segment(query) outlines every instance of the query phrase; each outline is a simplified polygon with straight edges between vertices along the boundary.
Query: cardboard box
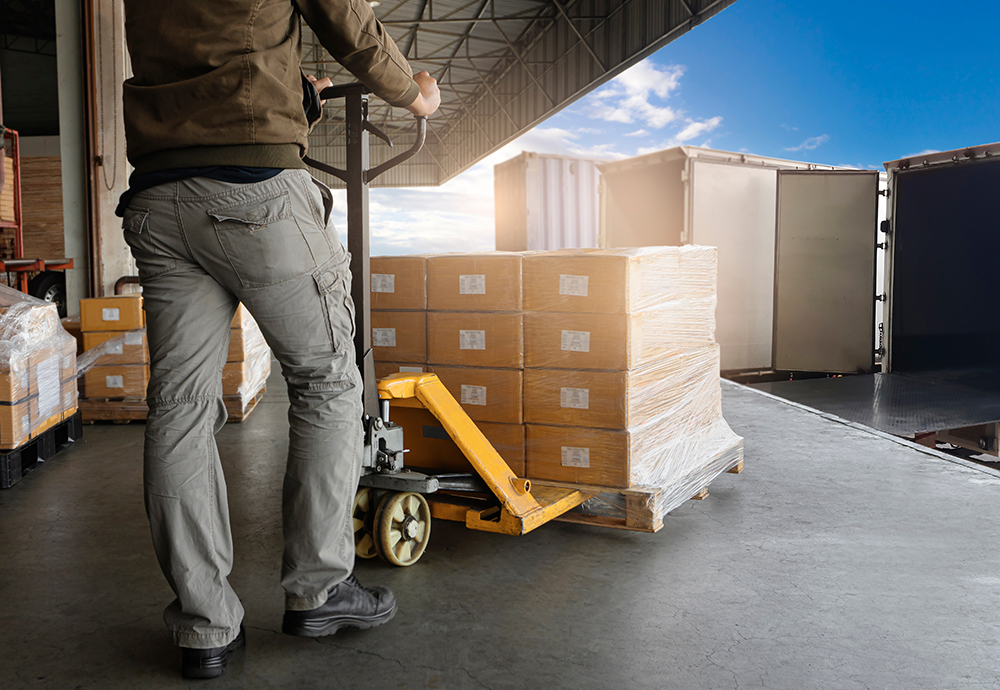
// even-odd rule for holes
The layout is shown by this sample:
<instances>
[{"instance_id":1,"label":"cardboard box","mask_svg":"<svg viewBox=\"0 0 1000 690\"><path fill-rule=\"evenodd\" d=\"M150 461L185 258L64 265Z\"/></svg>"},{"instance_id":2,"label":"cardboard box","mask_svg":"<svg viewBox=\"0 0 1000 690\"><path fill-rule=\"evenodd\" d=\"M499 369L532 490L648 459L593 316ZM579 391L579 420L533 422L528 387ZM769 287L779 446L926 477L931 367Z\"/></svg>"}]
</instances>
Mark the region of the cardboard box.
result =
<instances>
[{"instance_id":1,"label":"cardboard box","mask_svg":"<svg viewBox=\"0 0 1000 690\"><path fill-rule=\"evenodd\" d=\"M519 424L523 422L522 400L523 372L517 369L499 369L434 365L433 371L449 391L462 406L470 418L478 422L489 422L511 424Z\"/></svg>"},{"instance_id":2,"label":"cardboard box","mask_svg":"<svg viewBox=\"0 0 1000 690\"><path fill-rule=\"evenodd\" d=\"M253 319L249 312L241 302L238 306L231 324L231 329L239 329L246 328Z\"/></svg>"},{"instance_id":3,"label":"cardboard box","mask_svg":"<svg viewBox=\"0 0 1000 690\"><path fill-rule=\"evenodd\" d=\"M461 254L433 256L427 260L427 302L429 310L462 311L520 311L522 307L521 273L522 259L521 254L496 252L480 254Z\"/></svg>"},{"instance_id":4,"label":"cardboard box","mask_svg":"<svg viewBox=\"0 0 1000 690\"><path fill-rule=\"evenodd\" d=\"M15 404L0 404L0 449L10 450L21 446L31 438L31 429L30 406L29 400L25 400Z\"/></svg>"},{"instance_id":5,"label":"cardboard box","mask_svg":"<svg viewBox=\"0 0 1000 690\"><path fill-rule=\"evenodd\" d=\"M83 332L94 331L125 331L143 328L145 324L141 293L98 298L85 298L80 300L81 318L81 328Z\"/></svg>"},{"instance_id":6,"label":"cardboard box","mask_svg":"<svg viewBox=\"0 0 1000 690\"><path fill-rule=\"evenodd\" d=\"M78 373L77 366L77 341L67 339L59 348L59 352L61 356L60 371L60 377L62 380L75 379Z\"/></svg>"},{"instance_id":7,"label":"cardboard box","mask_svg":"<svg viewBox=\"0 0 1000 690\"><path fill-rule=\"evenodd\" d=\"M85 350L87 351L100 346L107 352L99 359L99 364L103 365L126 364L149 364L149 355L147 337L145 331L98 331L83 333Z\"/></svg>"},{"instance_id":8,"label":"cardboard box","mask_svg":"<svg viewBox=\"0 0 1000 690\"><path fill-rule=\"evenodd\" d=\"M376 310L425 310L427 306L427 257L422 255L412 256L380 256L371 258L371 309Z\"/></svg>"},{"instance_id":9,"label":"cardboard box","mask_svg":"<svg viewBox=\"0 0 1000 690\"><path fill-rule=\"evenodd\" d=\"M246 399L250 398L265 385L270 372L271 360L271 354L269 350L259 350L246 361L226 363L223 368L222 382L223 396L242 396Z\"/></svg>"},{"instance_id":10,"label":"cardboard box","mask_svg":"<svg viewBox=\"0 0 1000 690\"><path fill-rule=\"evenodd\" d=\"M636 368L670 355L679 348L704 346L714 344L714 298L703 300L693 300L673 303L671 309L633 314L548 313L543 312L525 313L524 318L525 341L524 362L526 368L548 368L622 370Z\"/></svg>"},{"instance_id":11,"label":"cardboard box","mask_svg":"<svg viewBox=\"0 0 1000 690\"><path fill-rule=\"evenodd\" d=\"M62 405L63 411L62 420L68 419L74 415L78 408L78 386L76 378L73 378L62 382L61 387Z\"/></svg>"},{"instance_id":12,"label":"cardboard box","mask_svg":"<svg viewBox=\"0 0 1000 690\"><path fill-rule=\"evenodd\" d=\"M60 381L67 377L63 375L64 356L61 350L65 349L61 343L54 345L37 347L28 354L29 372L29 380L30 394L35 395L43 388L50 390L54 387L58 387Z\"/></svg>"},{"instance_id":13,"label":"cardboard box","mask_svg":"<svg viewBox=\"0 0 1000 690\"><path fill-rule=\"evenodd\" d=\"M461 366L520 369L523 364L523 331L522 314L516 313L428 312L428 361L433 364Z\"/></svg>"},{"instance_id":14,"label":"cardboard box","mask_svg":"<svg viewBox=\"0 0 1000 690\"><path fill-rule=\"evenodd\" d=\"M230 337L227 362L240 362L245 361L258 351L267 347L266 341L258 325L251 318L246 321L245 327L230 329Z\"/></svg>"},{"instance_id":15,"label":"cardboard box","mask_svg":"<svg viewBox=\"0 0 1000 690\"><path fill-rule=\"evenodd\" d=\"M63 399L61 393L61 389L58 385L51 396L40 393L29 398L29 409L31 429L31 438L35 438L45 431L62 421L64 417Z\"/></svg>"},{"instance_id":16,"label":"cardboard box","mask_svg":"<svg viewBox=\"0 0 1000 690\"><path fill-rule=\"evenodd\" d=\"M473 472L471 465L440 423L430 412L425 409L394 407L390 413L391 421L404 428L404 446L411 451L405 455L405 465L443 471L464 472ZM476 425L517 476L525 477L524 425L481 422Z\"/></svg>"},{"instance_id":17,"label":"cardboard box","mask_svg":"<svg viewBox=\"0 0 1000 690\"><path fill-rule=\"evenodd\" d=\"M16 403L27 399L30 394L30 377L28 359L27 355L10 355L4 360L8 370L0 372L0 403Z\"/></svg>"},{"instance_id":18,"label":"cardboard box","mask_svg":"<svg viewBox=\"0 0 1000 690\"><path fill-rule=\"evenodd\" d=\"M393 362L375 362L375 371L376 379L383 379L390 375L400 373L429 373L433 371L431 366L424 364L405 363Z\"/></svg>"},{"instance_id":19,"label":"cardboard box","mask_svg":"<svg viewBox=\"0 0 1000 690\"><path fill-rule=\"evenodd\" d=\"M659 420L667 420L688 431L721 416L721 401L718 345L697 348L681 349L641 368L628 371L585 371L558 369L526 369L524 373L524 421L534 424L579 426L622 430Z\"/></svg>"},{"instance_id":20,"label":"cardboard box","mask_svg":"<svg viewBox=\"0 0 1000 690\"><path fill-rule=\"evenodd\" d=\"M75 315L62 318L61 323L66 332L74 338L77 344L76 349L77 354L83 353L84 349L81 326L81 319L79 315Z\"/></svg>"},{"instance_id":21,"label":"cardboard box","mask_svg":"<svg viewBox=\"0 0 1000 690\"><path fill-rule=\"evenodd\" d=\"M371 315L372 329L372 342L375 360L386 362L404 362L427 363L427 321L426 312L402 311L373 311Z\"/></svg>"},{"instance_id":22,"label":"cardboard box","mask_svg":"<svg viewBox=\"0 0 1000 690\"><path fill-rule=\"evenodd\" d=\"M145 398L149 377L149 365L132 365L103 365L95 366L84 374L81 395L88 398Z\"/></svg>"},{"instance_id":23,"label":"cardboard box","mask_svg":"<svg viewBox=\"0 0 1000 690\"><path fill-rule=\"evenodd\" d=\"M528 424L526 428L526 447L527 477L535 479L622 488L629 487L629 468L632 436L631 432L614 430L534 425Z\"/></svg>"},{"instance_id":24,"label":"cardboard box","mask_svg":"<svg viewBox=\"0 0 1000 690\"><path fill-rule=\"evenodd\" d=\"M717 250L712 247L685 246L681 247L649 247L618 249L573 249L527 254L523 260L524 311L606 313L634 313L658 308L664 303L680 299L694 299L714 296L717 277Z\"/></svg>"}]
</instances>

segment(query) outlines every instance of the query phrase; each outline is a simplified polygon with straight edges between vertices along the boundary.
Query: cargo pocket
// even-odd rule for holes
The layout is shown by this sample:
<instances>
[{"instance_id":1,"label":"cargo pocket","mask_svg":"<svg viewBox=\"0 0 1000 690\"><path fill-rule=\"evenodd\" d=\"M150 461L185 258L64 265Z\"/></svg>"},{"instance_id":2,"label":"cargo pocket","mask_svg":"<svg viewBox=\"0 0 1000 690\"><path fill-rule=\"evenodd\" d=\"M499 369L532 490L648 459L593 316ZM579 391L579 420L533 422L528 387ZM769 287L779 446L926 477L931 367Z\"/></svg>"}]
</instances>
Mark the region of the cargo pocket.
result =
<instances>
[{"instance_id":1,"label":"cargo pocket","mask_svg":"<svg viewBox=\"0 0 1000 690\"><path fill-rule=\"evenodd\" d=\"M156 276L176 268L176 261L167 254L166 250L158 245L150 221L150 212L147 208L125 208L123 220L123 233L125 241L130 249L139 273L140 281L144 283Z\"/></svg>"},{"instance_id":2,"label":"cargo pocket","mask_svg":"<svg viewBox=\"0 0 1000 690\"><path fill-rule=\"evenodd\" d=\"M346 263L336 263L332 262L312 272L319 293L327 328L330 334L333 353L340 354L351 351L355 334L355 312L350 293L351 287L351 279Z\"/></svg>"},{"instance_id":3,"label":"cargo pocket","mask_svg":"<svg viewBox=\"0 0 1000 690\"><path fill-rule=\"evenodd\" d=\"M247 288L266 287L297 278L315 269L316 261L291 209L287 190L274 196L236 205L209 210L219 241L242 285Z\"/></svg>"}]
</instances>

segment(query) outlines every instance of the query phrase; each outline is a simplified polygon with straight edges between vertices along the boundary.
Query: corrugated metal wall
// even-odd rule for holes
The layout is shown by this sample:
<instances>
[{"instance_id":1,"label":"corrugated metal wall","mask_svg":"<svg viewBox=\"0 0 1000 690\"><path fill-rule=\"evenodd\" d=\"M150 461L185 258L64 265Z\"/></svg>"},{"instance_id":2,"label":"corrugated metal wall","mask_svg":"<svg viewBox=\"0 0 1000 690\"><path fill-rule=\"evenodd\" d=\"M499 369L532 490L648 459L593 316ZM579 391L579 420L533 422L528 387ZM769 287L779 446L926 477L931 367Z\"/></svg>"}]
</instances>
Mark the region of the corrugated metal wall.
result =
<instances>
[{"instance_id":1,"label":"corrugated metal wall","mask_svg":"<svg viewBox=\"0 0 1000 690\"><path fill-rule=\"evenodd\" d=\"M496 249L509 251L546 250L576 247L598 247L600 205L598 190L600 176L596 161L585 159L524 152L517 157L494 168L495 192Z\"/></svg>"}]
</instances>

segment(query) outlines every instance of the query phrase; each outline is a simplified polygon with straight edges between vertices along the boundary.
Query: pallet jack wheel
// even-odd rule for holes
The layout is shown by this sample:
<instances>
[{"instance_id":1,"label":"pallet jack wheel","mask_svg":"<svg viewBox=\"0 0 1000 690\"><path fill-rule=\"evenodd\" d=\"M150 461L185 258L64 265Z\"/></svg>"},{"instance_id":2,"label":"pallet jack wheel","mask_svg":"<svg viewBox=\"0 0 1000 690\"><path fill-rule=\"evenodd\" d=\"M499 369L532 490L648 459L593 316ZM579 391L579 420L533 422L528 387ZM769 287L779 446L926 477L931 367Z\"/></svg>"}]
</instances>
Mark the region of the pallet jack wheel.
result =
<instances>
[{"instance_id":1,"label":"pallet jack wheel","mask_svg":"<svg viewBox=\"0 0 1000 690\"><path fill-rule=\"evenodd\" d=\"M412 492L404 492L387 496L381 503L375 516L374 533L375 545L379 556L391 564L398 566L409 566L417 562L425 551L430 536L431 516L429 504L421 494Z\"/></svg>"},{"instance_id":2,"label":"pallet jack wheel","mask_svg":"<svg viewBox=\"0 0 1000 690\"><path fill-rule=\"evenodd\" d=\"M371 559L378 555L373 537L373 527L376 510L376 498L375 493L370 487L362 487L356 494L353 505L353 522L355 551L358 557L364 559Z\"/></svg>"}]
</instances>

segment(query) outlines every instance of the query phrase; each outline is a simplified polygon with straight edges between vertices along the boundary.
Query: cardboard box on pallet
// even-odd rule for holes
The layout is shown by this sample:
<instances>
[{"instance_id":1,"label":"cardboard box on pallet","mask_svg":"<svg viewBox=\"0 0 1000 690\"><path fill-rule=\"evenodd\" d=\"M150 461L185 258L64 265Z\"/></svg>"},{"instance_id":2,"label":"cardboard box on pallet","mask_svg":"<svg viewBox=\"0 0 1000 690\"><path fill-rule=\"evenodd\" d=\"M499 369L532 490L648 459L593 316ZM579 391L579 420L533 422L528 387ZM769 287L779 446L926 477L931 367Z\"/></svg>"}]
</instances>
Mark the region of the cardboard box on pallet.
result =
<instances>
[{"instance_id":1,"label":"cardboard box on pallet","mask_svg":"<svg viewBox=\"0 0 1000 690\"><path fill-rule=\"evenodd\" d=\"M131 364L127 365L96 365L85 372L82 379L81 396L87 398L145 398L149 377L149 366L144 364Z\"/></svg>"},{"instance_id":2,"label":"cardboard box on pallet","mask_svg":"<svg viewBox=\"0 0 1000 690\"><path fill-rule=\"evenodd\" d=\"M240 329L245 328L252 319L252 317L249 312L241 302L238 306L231 324L231 329Z\"/></svg>"},{"instance_id":3,"label":"cardboard box on pallet","mask_svg":"<svg viewBox=\"0 0 1000 690\"><path fill-rule=\"evenodd\" d=\"M82 332L97 331L128 331L143 328L145 323L141 294L133 294L96 298L85 298L80 300L81 317L81 328Z\"/></svg>"},{"instance_id":4,"label":"cardboard box on pallet","mask_svg":"<svg viewBox=\"0 0 1000 690\"><path fill-rule=\"evenodd\" d=\"M610 314L533 312L524 314L524 367L529 368L561 368L572 369L625 370L636 368L670 355L680 346L696 346L714 343L714 318L715 302L712 297L670 303L663 310L633 314Z\"/></svg>"},{"instance_id":5,"label":"cardboard box on pallet","mask_svg":"<svg viewBox=\"0 0 1000 690\"><path fill-rule=\"evenodd\" d=\"M477 422L488 422L510 424L521 424L523 420L522 407L522 371L515 369L500 369L433 365L433 371L470 417Z\"/></svg>"},{"instance_id":6,"label":"cardboard box on pallet","mask_svg":"<svg viewBox=\"0 0 1000 690\"><path fill-rule=\"evenodd\" d=\"M247 314L240 322L244 325L239 328L231 328L230 333L230 338L227 362L240 362L244 361L255 352L262 348L267 348L266 342L258 324Z\"/></svg>"},{"instance_id":7,"label":"cardboard box on pallet","mask_svg":"<svg viewBox=\"0 0 1000 690\"><path fill-rule=\"evenodd\" d=\"M375 362L375 371L376 379L382 379L390 375L400 373L433 373L433 368L426 364L403 363L397 362Z\"/></svg>"},{"instance_id":8,"label":"cardboard box on pallet","mask_svg":"<svg viewBox=\"0 0 1000 690\"><path fill-rule=\"evenodd\" d=\"M245 400L251 400L265 385L271 369L271 354L269 349L265 347L251 353L246 361L226 363L223 368L222 383L223 396L238 396Z\"/></svg>"},{"instance_id":9,"label":"cardboard box on pallet","mask_svg":"<svg viewBox=\"0 0 1000 690\"><path fill-rule=\"evenodd\" d=\"M136 331L107 331L87 332L83 334L85 352L103 345L103 353L98 363L102 365L129 364L149 364L149 355L147 337L144 328Z\"/></svg>"},{"instance_id":10,"label":"cardboard box on pallet","mask_svg":"<svg viewBox=\"0 0 1000 690\"><path fill-rule=\"evenodd\" d=\"M428 410L415 408L393 407L390 415L391 421L403 427L404 447L410 450L406 457L407 466L455 472L473 472L472 468L462 452L452 440L440 422ZM517 476L525 477L524 425L481 422L476 425Z\"/></svg>"},{"instance_id":11,"label":"cardboard box on pallet","mask_svg":"<svg viewBox=\"0 0 1000 690\"><path fill-rule=\"evenodd\" d=\"M30 440L32 430L29 398L15 403L0 402L0 450L10 450L18 447Z\"/></svg>"},{"instance_id":12,"label":"cardboard box on pallet","mask_svg":"<svg viewBox=\"0 0 1000 690\"><path fill-rule=\"evenodd\" d=\"M641 368L625 371L608 371L549 369L526 369L524 373L524 421L531 424L576 426L622 430L659 420L668 420L680 429L693 429L720 416L719 347L713 344L691 348L680 348Z\"/></svg>"},{"instance_id":13,"label":"cardboard box on pallet","mask_svg":"<svg viewBox=\"0 0 1000 690\"><path fill-rule=\"evenodd\" d=\"M410 256L380 256L371 258L371 308L375 310L425 310L427 306L427 257L422 255Z\"/></svg>"},{"instance_id":14,"label":"cardboard box on pallet","mask_svg":"<svg viewBox=\"0 0 1000 690\"><path fill-rule=\"evenodd\" d=\"M717 251L714 247L685 246L681 247L650 247L615 249L572 249L526 254L523 263L524 311L532 311L622 314L654 310L671 301L715 297L717 276Z\"/></svg>"},{"instance_id":15,"label":"cardboard box on pallet","mask_svg":"<svg viewBox=\"0 0 1000 690\"><path fill-rule=\"evenodd\" d=\"M383 362L402 362L427 363L427 312L417 311L373 311L371 315L372 329L372 343L375 360Z\"/></svg>"},{"instance_id":16,"label":"cardboard box on pallet","mask_svg":"<svg viewBox=\"0 0 1000 690\"><path fill-rule=\"evenodd\" d=\"M521 279L522 255L515 253L493 252L480 254L458 254L431 256L427 261L427 309L434 311L522 311L522 294Z\"/></svg>"},{"instance_id":17,"label":"cardboard box on pallet","mask_svg":"<svg viewBox=\"0 0 1000 690\"><path fill-rule=\"evenodd\" d=\"M523 333L522 314L516 313L459 312L427 312L428 361L433 364L460 366L520 369L523 363Z\"/></svg>"},{"instance_id":18,"label":"cardboard box on pallet","mask_svg":"<svg viewBox=\"0 0 1000 690\"><path fill-rule=\"evenodd\" d=\"M78 385L76 377L62 381L60 389L61 391L63 412L62 419L64 420L68 419L74 415L78 408Z\"/></svg>"}]
</instances>

